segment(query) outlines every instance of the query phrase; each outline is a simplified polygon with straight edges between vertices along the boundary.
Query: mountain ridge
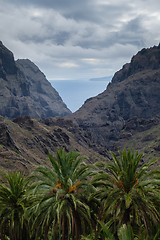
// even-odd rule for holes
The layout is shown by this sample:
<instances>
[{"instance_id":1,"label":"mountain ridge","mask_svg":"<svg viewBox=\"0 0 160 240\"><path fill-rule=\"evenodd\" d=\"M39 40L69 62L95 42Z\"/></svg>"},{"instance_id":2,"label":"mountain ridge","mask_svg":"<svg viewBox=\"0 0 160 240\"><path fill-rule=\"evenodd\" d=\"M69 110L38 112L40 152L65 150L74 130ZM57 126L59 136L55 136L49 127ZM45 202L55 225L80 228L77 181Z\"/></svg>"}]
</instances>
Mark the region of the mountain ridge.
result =
<instances>
[{"instance_id":1,"label":"mountain ridge","mask_svg":"<svg viewBox=\"0 0 160 240\"><path fill-rule=\"evenodd\" d=\"M30 115L31 118L39 118L44 119L50 116L64 116L71 113L56 90L52 87L50 83L36 65L29 60L19 60L15 61L13 53L9 50L0 42L0 98L1 105L0 108L0 115L12 119L21 116Z\"/></svg>"},{"instance_id":2,"label":"mountain ridge","mask_svg":"<svg viewBox=\"0 0 160 240\"><path fill-rule=\"evenodd\" d=\"M111 81L104 92L96 96L86 100L82 107L79 110L64 118L77 122L82 129L85 130L91 131L94 137L96 144L101 145L112 150L112 146L120 139L121 131L126 121L136 116L139 118L149 119L160 115L160 45L147 49L143 49L132 58L130 63L125 64L122 69L115 73Z\"/></svg>"}]
</instances>

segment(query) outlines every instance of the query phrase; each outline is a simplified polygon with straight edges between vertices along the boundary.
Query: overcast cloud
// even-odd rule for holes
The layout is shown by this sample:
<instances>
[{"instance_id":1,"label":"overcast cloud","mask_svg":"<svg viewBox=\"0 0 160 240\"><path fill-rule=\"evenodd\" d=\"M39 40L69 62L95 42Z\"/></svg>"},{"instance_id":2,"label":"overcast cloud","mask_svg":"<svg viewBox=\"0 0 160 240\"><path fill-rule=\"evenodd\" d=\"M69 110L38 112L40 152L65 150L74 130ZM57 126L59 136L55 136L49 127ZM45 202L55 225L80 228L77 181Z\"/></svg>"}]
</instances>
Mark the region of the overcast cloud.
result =
<instances>
[{"instance_id":1,"label":"overcast cloud","mask_svg":"<svg viewBox=\"0 0 160 240\"><path fill-rule=\"evenodd\" d=\"M113 75L116 71L120 69L125 62L130 62L131 57L144 47L151 47L160 43L160 0L26 0L0 0L0 39L6 47L14 53L15 59L22 58L27 58L34 62L44 73L48 79L86 79Z\"/></svg>"}]
</instances>

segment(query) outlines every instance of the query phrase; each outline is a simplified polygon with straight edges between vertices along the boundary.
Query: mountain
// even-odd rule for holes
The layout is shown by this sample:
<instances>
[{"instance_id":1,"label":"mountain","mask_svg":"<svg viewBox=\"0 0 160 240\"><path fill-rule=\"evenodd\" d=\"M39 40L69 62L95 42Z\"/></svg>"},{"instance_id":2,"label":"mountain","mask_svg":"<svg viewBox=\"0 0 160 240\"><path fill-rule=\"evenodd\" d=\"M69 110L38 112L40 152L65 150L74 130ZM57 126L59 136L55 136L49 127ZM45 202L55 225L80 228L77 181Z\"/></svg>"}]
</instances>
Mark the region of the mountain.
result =
<instances>
[{"instance_id":1,"label":"mountain","mask_svg":"<svg viewBox=\"0 0 160 240\"><path fill-rule=\"evenodd\" d=\"M88 99L80 109L74 113L65 117L75 122L84 130L91 131L96 144L102 146L111 150L119 147L117 144L120 140L126 124L128 120L134 125L135 116L138 120L137 121L143 124L145 120L149 121L155 117L160 118L160 45L145 49L143 49L136 54L131 60L131 62L124 65L114 76L104 92L95 97ZM132 136L132 131L128 136Z\"/></svg>"},{"instance_id":2,"label":"mountain","mask_svg":"<svg viewBox=\"0 0 160 240\"><path fill-rule=\"evenodd\" d=\"M18 60L15 62L14 58L13 53L9 50L0 42L0 98L0 115L12 119L21 116L29 115L32 118L37 118L44 119L48 117L60 116L64 116L71 113L71 112L64 103L58 93L51 85L47 80L44 74L39 70L37 66L28 59Z\"/></svg>"},{"instance_id":3,"label":"mountain","mask_svg":"<svg viewBox=\"0 0 160 240\"><path fill-rule=\"evenodd\" d=\"M139 51L131 60L131 62L124 65L114 76L104 92L92 98L86 100L83 106L76 112L71 114L55 90L50 85L41 71L29 60L20 60L14 61L13 54L0 43L0 99L1 103L0 110L0 114L8 118L0 116L0 168L6 171L22 170L27 173L36 165L43 164L48 165L47 157L50 152L54 157L56 152L60 147L64 147L67 151L79 151L83 155L88 157L87 162L92 163L98 160L104 160L104 158L110 158L109 150L116 152L125 148L130 148L136 150L145 154L142 162L155 157L160 158L160 45ZM52 117L53 112L62 116ZM52 109L56 106L56 111Z\"/></svg>"}]
</instances>

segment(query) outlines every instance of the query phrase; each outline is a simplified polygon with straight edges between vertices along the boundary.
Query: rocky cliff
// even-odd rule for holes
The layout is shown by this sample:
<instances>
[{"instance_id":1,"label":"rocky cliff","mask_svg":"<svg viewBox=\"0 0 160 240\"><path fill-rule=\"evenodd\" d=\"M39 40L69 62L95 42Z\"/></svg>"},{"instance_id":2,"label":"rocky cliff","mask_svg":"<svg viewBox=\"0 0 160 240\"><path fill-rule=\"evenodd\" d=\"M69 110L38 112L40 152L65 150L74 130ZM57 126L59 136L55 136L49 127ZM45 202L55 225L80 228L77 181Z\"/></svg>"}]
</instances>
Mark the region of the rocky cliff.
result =
<instances>
[{"instance_id":1,"label":"rocky cliff","mask_svg":"<svg viewBox=\"0 0 160 240\"><path fill-rule=\"evenodd\" d=\"M115 143L118 142L121 137L121 133L126 121L136 116L137 118L148 120L156 116L160 117L160 45L147 49L143 49L132 58L130 63L124 65L122 69L115 74L110 84L109 84L104 92L95 97L88 99L80 109L66 118L77 122L82 129L92 131L96 144L101 145L107 148L112 149Z\"/></svg>"},{"instance_id":2,"label":"rocky cliff","mask_svg":"<svg viewBox=\"0 0 160 240\"><path fill-rule=\"evenodd\" d=\"M47 80L43 73L39 70L37 66L28 59L24 60L19 60L15 62L14 59L13 53L10 51L0 42L0 104L0 115L12 119L21 116L29 115L32 118L37 118L44 119L48 117L60 116L64 116L71 113L71 112L64 103L58 93L51 85Z\"/></svg>"}]
</instances>

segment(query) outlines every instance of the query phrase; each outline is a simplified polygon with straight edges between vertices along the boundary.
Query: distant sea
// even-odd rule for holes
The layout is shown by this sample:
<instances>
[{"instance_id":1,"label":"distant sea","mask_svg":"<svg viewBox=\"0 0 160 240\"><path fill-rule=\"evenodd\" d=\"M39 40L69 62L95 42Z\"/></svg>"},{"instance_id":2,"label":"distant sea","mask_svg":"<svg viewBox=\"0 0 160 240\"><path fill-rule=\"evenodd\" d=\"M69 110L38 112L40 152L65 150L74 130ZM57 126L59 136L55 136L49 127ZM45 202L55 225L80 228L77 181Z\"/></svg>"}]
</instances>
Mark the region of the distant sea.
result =
<instances>
[{"instance_id":1,"label":"distant sea","mask_svg":"<svg viewBox=\"0 0 160 240\"><path fill-rule=\"evenodd\" d=\"M101 93L105 90L112 77L107 77L105 81L103 78L99 79L83 80L50 80L51 84L57 91L62 99L69 109L73 112L77 111L84 103L88 98L96 96Z\"/></svg>"}]
</instances>

